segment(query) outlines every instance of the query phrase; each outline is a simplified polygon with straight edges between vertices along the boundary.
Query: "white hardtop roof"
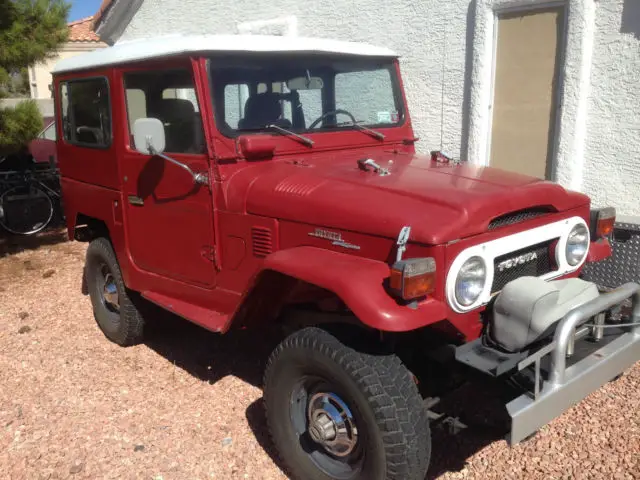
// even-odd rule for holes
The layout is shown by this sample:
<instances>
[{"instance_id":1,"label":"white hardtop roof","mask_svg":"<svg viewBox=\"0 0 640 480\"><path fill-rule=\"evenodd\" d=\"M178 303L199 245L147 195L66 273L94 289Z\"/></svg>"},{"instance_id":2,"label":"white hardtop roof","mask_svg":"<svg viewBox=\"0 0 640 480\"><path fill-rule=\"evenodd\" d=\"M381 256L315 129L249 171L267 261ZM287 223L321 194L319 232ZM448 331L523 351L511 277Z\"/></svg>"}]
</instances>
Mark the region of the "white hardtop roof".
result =
<instances>
[{"instance_id":1,"label":"white hardtop roof","mask_svg":"<svg viewBox=\"0 0 640 480\"><path fill-rule=\"evenodd\" d=\"M178 55L215 52L224 52L305 53L324 53L363 56L394 57L399 56L389 49L361 43L305 37L254 35L166 35L168 36L123 42L111 47L96 50L60 61L55 66L53 73L74 71Z\"/></svg>"}]
</instances>

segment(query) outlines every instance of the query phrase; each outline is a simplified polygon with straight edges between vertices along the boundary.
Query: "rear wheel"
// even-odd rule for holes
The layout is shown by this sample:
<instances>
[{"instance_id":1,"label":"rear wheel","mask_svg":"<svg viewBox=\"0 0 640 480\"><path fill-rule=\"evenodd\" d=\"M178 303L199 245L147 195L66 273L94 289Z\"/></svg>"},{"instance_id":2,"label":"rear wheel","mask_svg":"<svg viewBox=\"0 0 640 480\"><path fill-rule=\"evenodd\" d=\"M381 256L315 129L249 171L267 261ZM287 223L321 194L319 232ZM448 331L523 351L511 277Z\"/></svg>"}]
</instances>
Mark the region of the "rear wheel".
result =
<instances>
[{"instance_id":1,"label":"rear wheel","mask_svg":"<svg viewBox=\"0 0 640 480\"><path fill-rule=\"evenodd\" d=\"M266 369L264 391L267 421L274 443L293 478L303 480L375 480L424 479L430 455L430 434L426 411L411 375L395 355L379 355L359 352L345 345L326 331L316 328L307 328L290 335L272 353Z\"/></svg>"},{"instance_id":2,"label":"rear wheel","mask_svg":"<svg viewBox=\"0 0 640 480\"><path fill-rule=\"evenodd\" d=\"M136 344L142 341L144 330L144 320L139 308L142 299L137 294L126 289L116 257L110 242L105 238L99 238L92 241L87 250L85 272L85 279L92 304L95 318L98 325L108 339L121 346L127 346Z\"/></svg>"}]
</instances>

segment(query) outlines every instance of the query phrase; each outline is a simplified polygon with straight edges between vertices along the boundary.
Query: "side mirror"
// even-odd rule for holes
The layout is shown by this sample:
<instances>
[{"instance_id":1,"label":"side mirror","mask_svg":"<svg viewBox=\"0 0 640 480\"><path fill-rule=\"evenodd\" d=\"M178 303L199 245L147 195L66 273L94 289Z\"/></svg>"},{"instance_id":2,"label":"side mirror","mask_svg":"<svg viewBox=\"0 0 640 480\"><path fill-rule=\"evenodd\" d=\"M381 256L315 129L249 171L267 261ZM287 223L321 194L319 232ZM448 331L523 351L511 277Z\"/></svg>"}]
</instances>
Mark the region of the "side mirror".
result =
<instances>
[{"instance_id":1,"label":"side mirror","mask_svg":"<svg viewBox=\"0 0 640 480\"><path fill-rule=\"evenodd\" d=\"M246 159L252 159L269 158L273 157L276 147L276 143L271 136L261 135L243 135L238 138L238 142L241 152Z\"/></svg>"},{"instance_id":2,"label":"side mirror","mask_svg":"<svg viewBox=\"0 0 640 480\"><path fill-rule=\"evenodd\" d=\"M160 120L155 118L140 118L135 121L133 129L135 148L138 152L145 154L160 154L164 152L166 146L164 126Z\"/></svg>"},{"instance_id":3,"label":"side mirror","mask_svg":"<svg viewBox=\"0 0 640 480\"><path fill-rule=\"evenodd\" d=\"M163 124L159 119L153 118L142 118L135 121L133 129L134 136L135 148L138 152L149 155L155 155L181 168L190 174L195 184L197 184L209 186L209 181L207 173L195 172L185 163L181 162L163 154L166 146L165 132Z\"/></svg>"}]
</instances>

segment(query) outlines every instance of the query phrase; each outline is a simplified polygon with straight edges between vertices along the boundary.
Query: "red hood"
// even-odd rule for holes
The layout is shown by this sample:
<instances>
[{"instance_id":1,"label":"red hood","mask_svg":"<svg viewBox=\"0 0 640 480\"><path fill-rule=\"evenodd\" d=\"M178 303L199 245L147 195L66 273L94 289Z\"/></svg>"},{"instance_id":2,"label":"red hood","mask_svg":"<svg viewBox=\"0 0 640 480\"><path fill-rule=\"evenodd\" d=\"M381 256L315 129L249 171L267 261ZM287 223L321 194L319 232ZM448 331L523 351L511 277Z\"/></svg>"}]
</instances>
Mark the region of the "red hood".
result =
<instances>
[{"instance_id":1,"label":"red hood","mask_svg":"<svg viewBox=\"0 0 640 480\"><path fill-rule=\"evenodd\" d=\"M341 152L337 155L318 154L311 156L302 164L289 160L257 163L253 168L244 168L227 183L228 205L233 210L331 228L342 229L395 238L404 225L410 225L412 240L427 244L439 244L485 232L490 221L503 214L536 206L549 206L561 211L588 204L589 200L585 195L567 191L559 185L530 177L487 167L479 167L464 163L459 165L437 164L426 157L413 154L380 153L370 157L385 168L392 159L391 175L383 176L359 170L356 161L362 154L352 158Z\"/></svg>"}]
</instances>

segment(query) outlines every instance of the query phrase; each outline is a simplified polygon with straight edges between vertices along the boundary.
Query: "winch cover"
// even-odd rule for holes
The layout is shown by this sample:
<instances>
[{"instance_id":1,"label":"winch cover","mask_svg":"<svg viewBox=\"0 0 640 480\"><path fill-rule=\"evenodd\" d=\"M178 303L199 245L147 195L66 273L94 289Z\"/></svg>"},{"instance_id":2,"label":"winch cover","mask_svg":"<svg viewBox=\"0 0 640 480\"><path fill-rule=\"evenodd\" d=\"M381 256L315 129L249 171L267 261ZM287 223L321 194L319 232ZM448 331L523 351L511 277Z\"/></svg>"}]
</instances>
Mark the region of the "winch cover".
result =
<instances>
[{"instance_id":1,"label":"winch cover","mask_svg":"<svg viewBox=\"0 0 640 480\"><path fill-rule=\"evenodd\" d=\"M552 281L547 282L537 277L521 277L507 284L499 294L494 303L488 332L492 341L504 350L511 352L521 351L534 342L553 331L553 326L571 310L597 297L599 293L595 284L575 278Z\"/></svg>"}]
</instances>

